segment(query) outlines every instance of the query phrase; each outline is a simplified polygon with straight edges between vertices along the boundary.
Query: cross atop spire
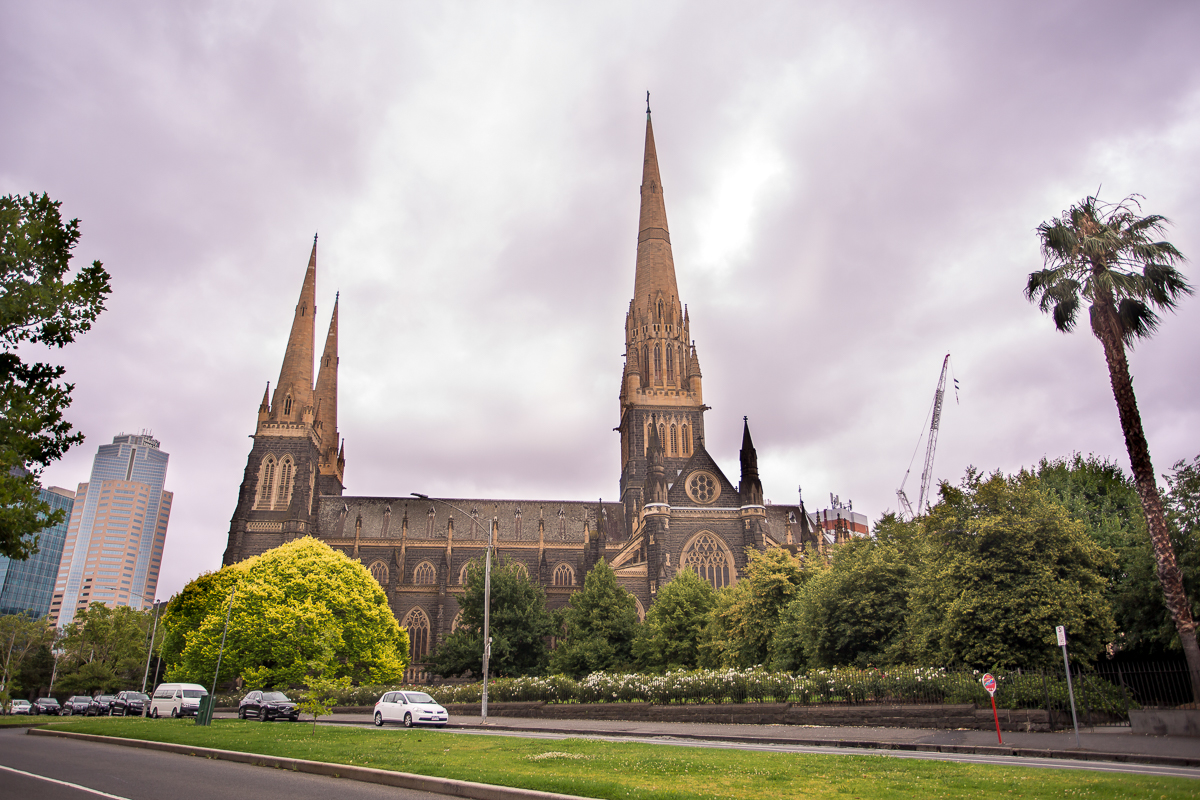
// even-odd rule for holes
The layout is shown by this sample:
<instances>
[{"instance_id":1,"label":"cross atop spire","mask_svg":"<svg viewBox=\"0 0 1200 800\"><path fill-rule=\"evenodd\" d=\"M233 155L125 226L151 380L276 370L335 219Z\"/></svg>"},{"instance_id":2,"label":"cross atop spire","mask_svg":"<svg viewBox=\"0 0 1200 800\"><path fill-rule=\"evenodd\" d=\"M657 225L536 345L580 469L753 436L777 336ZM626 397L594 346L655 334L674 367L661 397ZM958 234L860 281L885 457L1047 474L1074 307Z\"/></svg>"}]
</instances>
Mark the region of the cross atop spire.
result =
<instances>
[{"instance_id":1,"label":"cross atop spire","mask_svg":"<svg viewBox=\"0 0 1200 800\"><path fill-rule=\"evenodd\" d=\"M646 108L647 117L649 117L651 112L650 105L650 93L647 89L646 96L646 100L647 110Z\"/></svg>"}]
</instances>

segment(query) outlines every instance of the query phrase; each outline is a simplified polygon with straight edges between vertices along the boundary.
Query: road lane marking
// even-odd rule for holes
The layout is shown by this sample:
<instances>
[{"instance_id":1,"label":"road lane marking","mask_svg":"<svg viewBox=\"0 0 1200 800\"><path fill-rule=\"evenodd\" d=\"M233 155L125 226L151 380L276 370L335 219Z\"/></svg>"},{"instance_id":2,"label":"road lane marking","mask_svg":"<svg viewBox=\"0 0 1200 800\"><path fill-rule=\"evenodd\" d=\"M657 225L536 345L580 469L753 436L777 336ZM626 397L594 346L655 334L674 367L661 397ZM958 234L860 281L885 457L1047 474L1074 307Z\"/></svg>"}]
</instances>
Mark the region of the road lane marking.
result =
<instances>
[{"instance_id":1,"label":"road lane marking","mask_svg":"<svg viewBox=\"0 0 1200 800\"><path fill-rule=\"evenodd\" d=\"M0 765L0 769L13 773L57 784L76 789L95 795L116 800L130 800L122 796L111 794L84 786L13 768L8 766Z\"/></svg>"}]
</instances>

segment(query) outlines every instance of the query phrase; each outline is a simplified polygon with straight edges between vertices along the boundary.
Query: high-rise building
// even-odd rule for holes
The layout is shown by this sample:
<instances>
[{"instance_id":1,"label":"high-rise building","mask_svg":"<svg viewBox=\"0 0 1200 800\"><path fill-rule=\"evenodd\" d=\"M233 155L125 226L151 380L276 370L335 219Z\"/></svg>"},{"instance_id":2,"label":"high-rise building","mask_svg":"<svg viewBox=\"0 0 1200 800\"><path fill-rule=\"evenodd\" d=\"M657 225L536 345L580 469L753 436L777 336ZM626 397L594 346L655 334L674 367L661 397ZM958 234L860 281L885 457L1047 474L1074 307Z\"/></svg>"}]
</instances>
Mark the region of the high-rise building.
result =
<instances>
[{"instance_id":1,"label":"high-rise building","mask_svg":"<svg viewBox=\"0 0 1200 800\"><path fill-rule=\"evenodd\" d=\"M92 602L103 602L110 606L126 605L141 609L149 608L154 601L173 494L163 490L169 456L159 448L159 441L146 434L118 434L111 445L99 446L88 483L79 483L50 609L51 619L64 626Z\"/></svg>"},{"instance_id":2,"label":"high-rise building","mask_svg":"<svg viewBox=\"0 0 1200 800\"><path fill-rule=\"evenodd\" d=\"M40 499L50 505L53 510L63 510L67 514L62 522L48 527L38 533L38 552L25 561L16 561L0 556L0 614L26 613L39 617L49 612L56 579L59 569L75 497L74 492L58 487L40 490Z\"/></svg>"}]
</instances>

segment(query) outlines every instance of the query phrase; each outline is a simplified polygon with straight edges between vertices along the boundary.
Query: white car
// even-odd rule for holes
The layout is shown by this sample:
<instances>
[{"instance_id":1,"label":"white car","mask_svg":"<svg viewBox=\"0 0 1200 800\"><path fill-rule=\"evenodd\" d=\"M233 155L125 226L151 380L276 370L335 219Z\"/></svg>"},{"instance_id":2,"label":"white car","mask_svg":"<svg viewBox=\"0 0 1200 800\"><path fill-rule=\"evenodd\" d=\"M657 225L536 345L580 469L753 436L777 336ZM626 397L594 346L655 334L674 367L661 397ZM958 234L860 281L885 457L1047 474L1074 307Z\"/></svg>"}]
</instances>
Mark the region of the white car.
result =
<instances>
[{"instance_id":1,"label":"white car","mask_svg":"<svg viewBox=\"0 0 1200 800\"><path fill-rule=\"evenodd\" d=\"M416 691L395 691L385 693L375 705L373 715L374 725L381 726L386 722L401 722L406 728L419 724L431 724L441 728L448 722L448 712L427 693Z\"/></svg>"},{"instance_id":2,"label":"white car","mask_svg":"<svg viewBox=\"0 0 1200 800\"><path fill-rule=\"evenodd\" d=\"M15 715L31 715L31 704L28 700L20 699L12 700L9 713Z\"/></svg>"}]
</instances>

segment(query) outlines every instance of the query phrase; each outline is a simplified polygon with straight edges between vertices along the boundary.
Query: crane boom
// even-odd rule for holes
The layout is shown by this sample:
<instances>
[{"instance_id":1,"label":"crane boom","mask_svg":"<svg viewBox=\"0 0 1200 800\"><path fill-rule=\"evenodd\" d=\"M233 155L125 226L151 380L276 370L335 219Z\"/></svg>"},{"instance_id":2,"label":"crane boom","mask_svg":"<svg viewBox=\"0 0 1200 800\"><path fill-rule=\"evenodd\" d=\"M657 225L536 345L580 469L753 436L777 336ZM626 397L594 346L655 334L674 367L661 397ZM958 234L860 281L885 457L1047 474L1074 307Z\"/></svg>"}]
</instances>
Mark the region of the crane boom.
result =
<instances>
[{"instance_id":1,"label":"crane boom","mask_svg":"<svg viewBox=\"0 0 1200 800\"><path fill-rule=\"evenodd\" d=\"M944 359L935 395L926 454L919 495L918 506L918 511L923 512L926 506L936 448L950 355L948 353Z\"/></svg>"}]
</instances>

